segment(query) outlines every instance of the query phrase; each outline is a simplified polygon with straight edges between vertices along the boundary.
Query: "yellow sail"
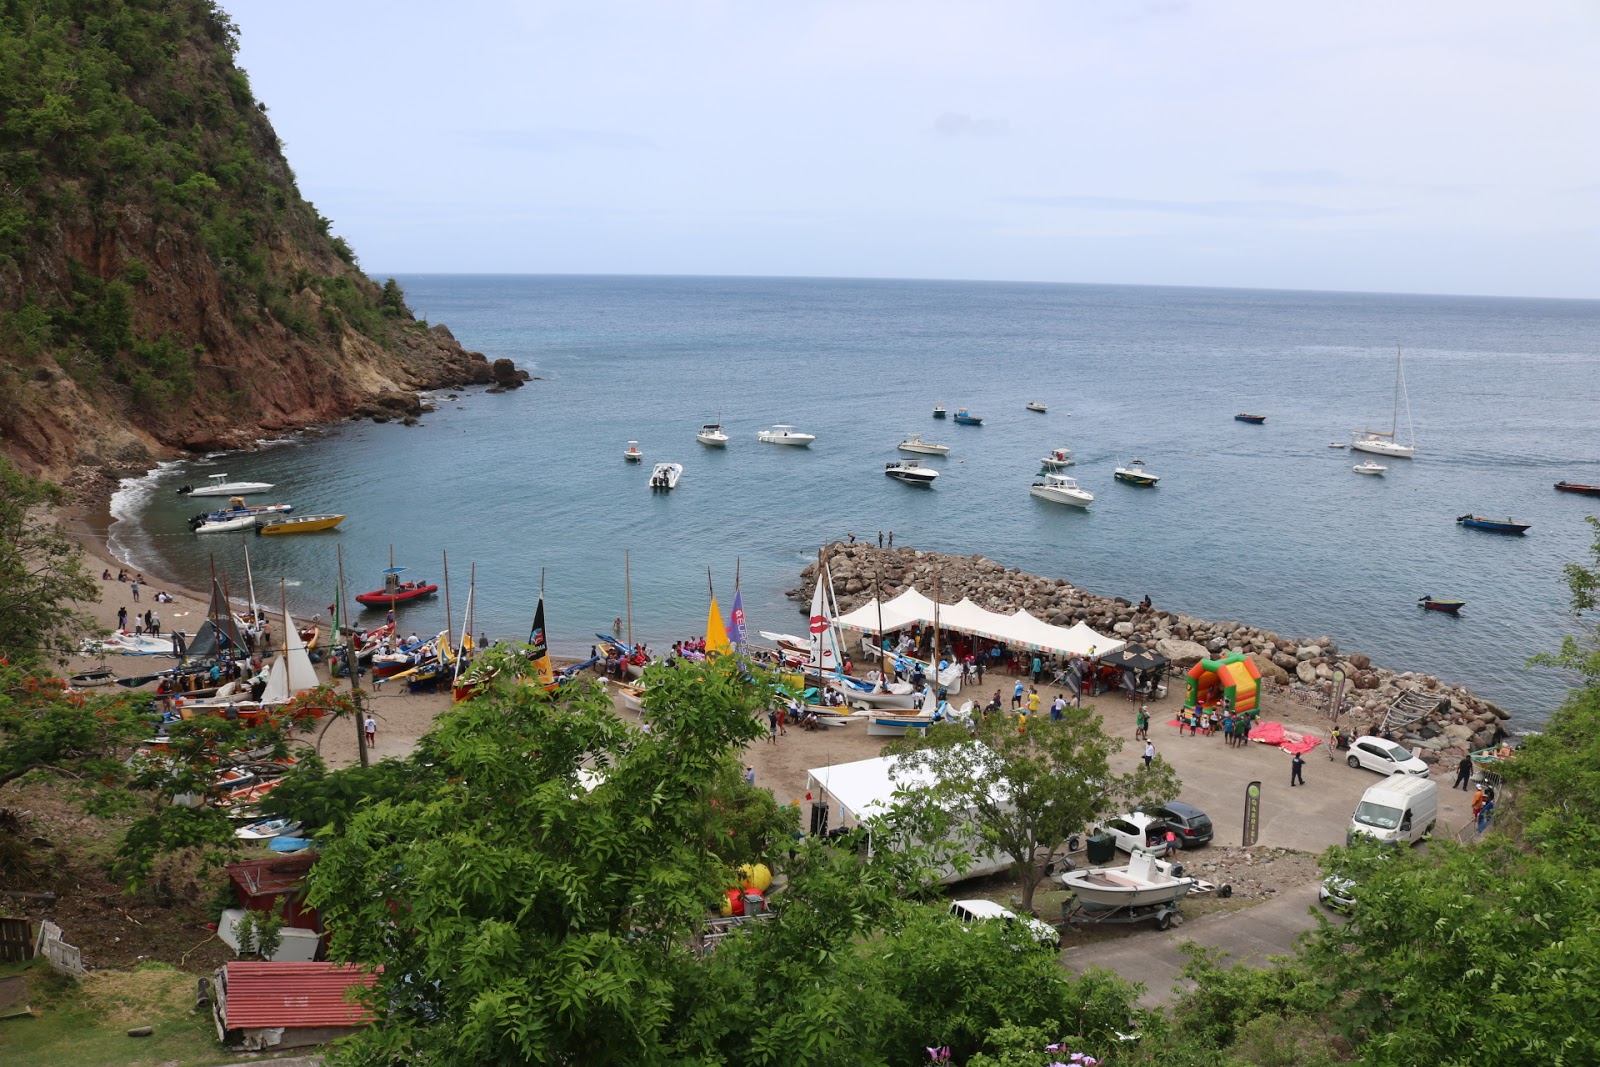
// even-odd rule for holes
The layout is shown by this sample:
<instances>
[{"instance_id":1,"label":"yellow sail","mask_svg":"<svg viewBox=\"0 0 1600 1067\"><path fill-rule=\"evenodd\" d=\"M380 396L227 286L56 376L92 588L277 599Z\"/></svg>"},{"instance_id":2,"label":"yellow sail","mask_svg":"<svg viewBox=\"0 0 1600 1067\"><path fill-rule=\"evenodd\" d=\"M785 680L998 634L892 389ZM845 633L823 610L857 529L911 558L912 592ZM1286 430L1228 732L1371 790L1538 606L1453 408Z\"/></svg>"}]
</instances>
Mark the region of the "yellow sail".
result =
<instances>
[{"instance_id":1,"label":"yellow sail","mask_svg":"<svg viewBox=\"0 0 1600 1067\"><path fill-rule=\"evenodd\" d=\"M731 651L731 645L723 622L720 615L720 609L713 594L711 601L705 639L707 656L725 654Z\"/></svg>"}]
</instances>

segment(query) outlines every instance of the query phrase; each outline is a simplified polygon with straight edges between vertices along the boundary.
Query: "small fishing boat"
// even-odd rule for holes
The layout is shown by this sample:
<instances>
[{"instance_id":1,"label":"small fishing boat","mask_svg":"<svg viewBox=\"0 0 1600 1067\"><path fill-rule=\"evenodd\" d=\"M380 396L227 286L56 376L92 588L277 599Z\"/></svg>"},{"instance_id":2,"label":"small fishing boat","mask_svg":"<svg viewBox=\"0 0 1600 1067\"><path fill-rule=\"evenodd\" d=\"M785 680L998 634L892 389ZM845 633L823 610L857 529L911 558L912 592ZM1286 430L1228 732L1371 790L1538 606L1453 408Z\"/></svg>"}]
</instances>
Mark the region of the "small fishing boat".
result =
<instances>
[{"instance_id":1,"label":"small fishing boat","mask_svg":"<svg viewBox=\"0 0 1600 1067\"><path fill-rule=\"evenodd\" d=\"M684 469L681 464L673 463L659 463L654 466L649 482L651 490L668 491L676 487Z\"/></svg>"},{"instance_id":2,"label":"small fishing boat","mask_svg":"<svg viewBox=\"0 0 1600 1067\"><path fill-rule=\"evenodd\" d=\"M936 402L936 404L933 410L933 417L937 419L945 419L947 414L946 410L941 403Z\"/></svg>"},{"instance_id":3,"label":"small fishing boat","mask_svg":"<svg viewBox=\"0 0 1600 1067\"><path fill-rule=\"evenodd\" d=\"M1047 413L1048 409L1044 403L1037 401L1030 401L1025 406L1026 410L1039 413Z\"/></svg>"},{"instance_id":4,"label":"small fishing boat","mask_svg":"<svg viewBox=\"0 0 1600 1067\"><path fill-rule=\"evenodd\" d=\"M263 492L274 487L273 483L247 482L227 482L225 473L208 476L210 484L197 487L186 485L176 490L179 495L204 496L225 496L236 495L240 496Z\"/></svg>"},{"instance_id":5,"label":"small fishing boat","mask_svg":"<svg viewBox=\"0 0 1600 1067\"><path fill-rule=\"evenodd\" d=\"M268 840L286 835L298 834L302 828L300 823L288 817L280 817L250 823L235 830L235 837L240 840L253 841Z\"/></svg>"},{"instance_id":6,"label":"small fishing boat","mask_svg":"<svg viewBox=\"0 0 1600 1067\"><path fill-rule=\"evenodd\" d=\"M801 447L807 447L816 439L814 435L796 431L792 425L784 424L774 424L771 428L758 432L758 441L771 444Z\"/></svg>"},{"instance_id":7,"label":"small fishing boat","mask_svg":"<svg viewBox=\"0 0 1600 1067\"><path fill-rule=\"evenodd\" d=\"M700 430L696 433L695 437L698 442L709 447L726 447L730 439L719 423L709 423L703 425Z\"/></svg>"},{"instance_id":8,"label":"small fishing boat","mask_svg":"<svg viewBox=\"0 0 1600 1067\"><path fill-rule=\"evenodd\" d=\"M937 720L934 714L911 711L897 712L884 710L873 712L868 715L868 727L867 732L869 736L903 736L909 731L924 731L936 724Z\"/></svg>"},{"instance_id":9,"label":"small fishing boat","mask_svg":"<svg viewBox=\"0 0 1600 1067\"><path fill-rule=\"evenodd\" d=\"M1030 490L1031 494L1050 501L1086 508L1094 499L1093 495L1081 489L1073 478L1056 473L1047 473L1033 480Z\"/></svg>"},{"instance_id":10,"label":"small fishing boat","mask_svg":"<svg viewBox=\"0 0 1600 1067\"><path fill-rule=\"evenodd\" d=\"M391 566L384 571L384 588L378 590L357 594L354 599L365 607L382 608L436 594L438 590L437 584L417 581L400 581L400 575L408 568Z\"/></svg>"},{"instance_id":11,"label":"small fishing boat","mask_svg":"<svg viewBox=\"0 0 1600 1067\"><path fill-rule=\"evenodd\" d=\"M1434 598L1426 595L1418 601L1418 605L1428 610L1456 615L1464 605L1466 601Z\"/></svg>"},{"instance_id":12,"label":"small fishing boat","mask_svg":"<svg viewBox=\"0 0 1600 1067\"><path fill-rule=\"evenodd\" d=\"M244 514L203 522L191 528L197 534L224 533L256 526L257 519L254 514Z\"/></svg>"},{"instance_id":13,"label":"small fishing boat","mask_svg":"<svg viewBox=\"0 0 1600 1067\"><path fill-rule=\"evenodd\" d=\"M1505 520L1495 520L1481 516L1468 514L1458 517L1456 521L1465 527L1499 533L1521 535L1531 528L1532 523L1519 523L1512 517Z\"/></svg>"},{"instance_id":14,"label":"small fishing boat","mask_svg":"<svg viewBox=\"0 0 1600 1067\"><path fill-rule=\"evenodd\" d=\"M965 407L957 409L953 417L956 424L977 426L982 425L983 421L982 417L973 415Z\"/></svg>"},{"instance_id":15,"label":"small fishing boat","mask_svg":"<svg viewBox=\"0 0 1600 1067\"><path fill-rule=\"evenodd\" d=\"M1366 475L1381 475L1385 473L1388 468L1371 460L1367 460L1360 464L1355 465L1351 468L1355 473Z\"/></svg>"},{"instance_id":16,"label":"small fishing boat","mask_svg":"<svg viewBox=\"0 0 1600 1067\"><path fill-rule=\"evenodd\" d=\"M1040 461L1042 466L1046 470L1058 470L1073 465L1075 462L1071 454L1071 450L1063 447L1050 450Z\"/></svg>"},{"instance_id":17,"label":"small fishing boat","mask_svg":"<svg viewBox=\"0 0 1600 1067\"><path fill-rule=\"evenodd\" d=\"M1326 446L1331 449L1344 449L1348 447L1348 443L1344 442L1331 442Z\"/></svg>"},{"instance_id":18,"label":"small fishing boat","mask_svg":"<svg viewBox=\"0 0 1600 1067\"><path fill-rule=\"evenodd\" d=\"M1554 488L1559 491L1577 494L1600 496L1600 486L1587 485L1562 481L1554 484Z\"/></svg>"},{"instance_id":19,"label":"small fishing boat","mask_svg":"<svg viewBox=\"0 0 1600 1067\"><path fill-rule=\"evenodd\" d=\"M1234 416L1234 420L1257 425L1264 424L1268 416L1256 414L1239 413Z\"/></svg>"},{"instance_id":20,"label":"small fishing boat","mask_svg":"<svg viewBox=\"0 0 1600 1067\"><path fill-rule=\"evenodd\" d=\"M257 520L258 534L275 535L316 532L335 528L347 517L340 514L324 514L274 518Z\"/></svg>"},{"instance_id":21,"label":"small fishing boat","mask_svg":"<svg viewBox=\"0 0 1600 1067\"><path fill-rule=\"evenodd\" d=\"M108 667L101 667L96 669L72 675L68 679L69 685L74 688L90 688L106 686L118 681L115 672Z\"/></svg>"},{"instance_id":22,"label":"small fishing boat","mask_svg":"<svg viewBox=\"0 0 1600 1067\"><path fill-rule=\"evenodd\" d=\"M939 472L923 466L917 460L900 460L886 463L884 473L890 477L907 484L930 486L939 475Z\"/></svg>"},{"instance_id":23,"label":"small fishing boat","mask_svg":"<svg viewBox=\"0 0 1600 1067\"><path fill-rule=\"evenodd\" d=\"M1159 481L1160 476L1147 471L1142 460L1136 458L1130 462L1128 466L1116 468L1114 474L1115 479L1131 485L1142 487L1155 487Z\"/></svg>"},{"instance_id":24,"label":"small fishing boat","mask_svg":"<svg viewBox=\"0 0 1600 1067\"><path fill-rule=\"evenodd\" d=\"M897 447L901 451L920 454L947 455L951 446L923 441L919 433L909 433L906 439L901 441Z\"/></svg>"},{"instance_id":25,"label":"small fishing boat","mask_svg":"<svg viewBox=\"0 0 1600 1067\"><path fill-rule=\"evenodd\" d=\"M1097 909L1126 909L1173 903L1187 894L1196 882L1196 878L1174 874L1174 865L1158 859L1148 852L1138 852L1131 855L1129 864L1120 867L1092 868L1067 871L1056 876L1056 880L1083 904Z\"/></svg>"},{"instance_id":26,"label":"small fishing boat","mask_svg":"<svg viewBox=\"0 0 1600 1067\"><path fill-rule=\"evenodd\" d=\"M623 455L626 461L636 463L640 462L644 456L638 446L638 442L630 440L628 443L628 448L624 451Z\"/></svg>"}]
</instances>

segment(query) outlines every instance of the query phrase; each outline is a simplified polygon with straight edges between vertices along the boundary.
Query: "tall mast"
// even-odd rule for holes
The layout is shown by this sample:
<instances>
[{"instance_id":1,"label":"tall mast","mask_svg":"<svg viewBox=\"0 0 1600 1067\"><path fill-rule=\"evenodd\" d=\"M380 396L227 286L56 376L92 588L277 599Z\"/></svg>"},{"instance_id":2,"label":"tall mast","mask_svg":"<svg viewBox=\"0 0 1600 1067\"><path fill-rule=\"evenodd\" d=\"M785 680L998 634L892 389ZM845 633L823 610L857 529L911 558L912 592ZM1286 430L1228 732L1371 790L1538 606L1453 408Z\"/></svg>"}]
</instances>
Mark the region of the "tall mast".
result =
<instances>
[{"instance_id":1,"label":"tall mast","mask_svg":"<svg viewBox=\"0 0 1600 1067\"><path fill-rule=\"evenodd\" d=\"M394 618L397 606L398 583L398 577L394 572L394 556L392 543L389 543L389 569L385 576L385 586L390 592L391 596L390 617L395 622L396 632L398 628L397 619Z\"/></svg>"},{"instance_id":2,"label":"tall mast","mask_svg":"<svg viewBox=\"0 0 1600 1067\"><path fill-rule=\"evenodd\" d=\"M369 754L366 744L363 717L363 703L360 695L359 670L356 645L356 629L347 623L348 636L346 646L347 667L350 679L350 689L356 709L356 728L359 756L362 767L369 766ZM341 618L347 618L346 590L343 569L342 544L337 549L338 571L338 595L337 604ZM337 626L331 636L330 645L338 639Z\"/></svg>"},{"instance_id":3,"label":"tall mast","mask_svg":"<svg viewBox=\"0 0 1600 1067\"><path fill-rule=\"evenodd\" d=\"M626 635L628 647L633 648L631 601L631 570L630 551L625 549L625 600L627 624Z\"/></svg>"},{"instance_id":4,"label":"tall mast","mask_svg":"<svg viewBox=\"0 0 1600 1067\"><path fill-rule=\"evenodd\" d=\"M448 571L448 557L447 550L442 549L443 565L443 577L446 605L445 632L445 646L447 650L453 647L452 620L450 601L450 589Z\"/></svg>"},{"instance_id":5,"label":"tall mast","mask_svg":"<svg viewBox=\"0 0 1600 1067\"><path fill-rule=\"evenodd\" d=\"M247 587L250 600L250 609L252 616L260 616L253 584L253 574L248 549L248 538L241 534L241 539L247 575ZM259 626L261 620L257 617L254 622Z\"/></svg>"},{"instance_id":6,"label":"tall mast","mask_svg":"<svg viewBox=\"0 0 1600 1067\"><path fill-rule=\"evenodd\" d=\"M931 657L931 667L933 675L934 706L937 711L940 691L939 644L940 630L939 619L942 594L942 586L940 572L936 567L935 572L934 627Z\"/></svg>"},{"instance_id":7,"label":"tall mast","mask_svg":"<svg viewBox=\"0 0 1600 1067\"><path fill-rule=\"evenodd\" d=\"M874 591L877 608L877 620L878 670L885 674L888 670L889 659L885 650L886 636L883 631L882 606L882 551L876 558L875 587Z\"/></svg>"},{"instance_id":8,"label":"tall mast","mask_svg":"<svg viewBox=\"0 0 1600 1067\"><path fill-rule=\"evenodd\" d=\"M1400 398L1401 380L1401 349L1397 344L1397 354L1396 373L1392 411L1391 438L1396 440L1398 411Z\"/></svg>"}]
</instances>

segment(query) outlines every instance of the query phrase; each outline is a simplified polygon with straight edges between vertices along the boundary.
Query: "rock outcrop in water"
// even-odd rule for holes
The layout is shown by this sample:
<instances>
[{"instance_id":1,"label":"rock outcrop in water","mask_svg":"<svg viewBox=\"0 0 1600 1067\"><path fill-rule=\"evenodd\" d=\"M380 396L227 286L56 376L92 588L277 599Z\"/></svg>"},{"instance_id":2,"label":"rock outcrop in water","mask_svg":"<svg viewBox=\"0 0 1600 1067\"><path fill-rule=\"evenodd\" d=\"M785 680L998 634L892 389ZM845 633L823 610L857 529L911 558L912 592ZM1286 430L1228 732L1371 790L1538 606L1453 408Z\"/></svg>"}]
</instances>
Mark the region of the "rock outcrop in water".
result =
<instances>
[{"instance_id":1,"label":"rock outcrop in water","mask_svg":"<svg viewBox=\"0 0 1600 1067\"><path fill-rule=\"evenodd\" d=\"M1334 670L1342 670L1348 680L1345 699L1346 721L1363 730L1376 723L1403 692L1439 698L1435 709L1395 735L1404 745L1421 749L1428 759L1453 762L1465 752L1491 746L1504 736L1510 713L1460 687L1431 676L1376 667L1367 655L1343 651L1331 637L1289 638L1237 622L1213 622L1157 608L1143 612L1126 599L1099 596L1073 586L1067 580L1027 574L979 555L957 556L906 548L882 549L869 544L836 542L825 550L841 612L868 602L879 590L887 601L911 586L932 597L937 576L942 602L955 603L967 598L985 609L1009 614L1021 608L1054 625L1069 626L1081 621L1098 631L1153 648L1173 661L1175 668L1186 669L1200 659L1237 652L1251 656L1265 678L1325 702L1331 698ZM802 586L787 595L808 602L816 580L816 563L802 569Z\"/></svg>"}]
</instances>

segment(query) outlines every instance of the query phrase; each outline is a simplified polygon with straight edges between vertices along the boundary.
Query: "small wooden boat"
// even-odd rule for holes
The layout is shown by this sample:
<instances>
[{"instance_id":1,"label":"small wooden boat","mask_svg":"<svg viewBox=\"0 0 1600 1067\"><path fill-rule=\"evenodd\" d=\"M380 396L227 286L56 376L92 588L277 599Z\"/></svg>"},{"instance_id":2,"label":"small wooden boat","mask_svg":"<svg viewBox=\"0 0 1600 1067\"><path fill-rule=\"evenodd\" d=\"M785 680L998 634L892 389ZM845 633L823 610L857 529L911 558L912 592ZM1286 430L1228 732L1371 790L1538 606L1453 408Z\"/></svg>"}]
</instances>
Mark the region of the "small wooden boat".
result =
<instances>
[{"instance_id":1,"label":"small wooden boat","mask_svg":"<svg viewBox=\"0 0 1600 1067\"><path fill-rule=\"evenodd\" d=\"M324 515L308 515L257 520L258 533L264 535L275 535L314 532L336 528L347 517L341 514L326 514Z\"/></svg>"},{"instance_id":2,"label":"small wooden boat","mask_svg":"<svg viewBox=\"0 0 1600 1067\"><path fill-rule=\"evenodd\" d=\"M1587 485L1562 481L1554 484L1554 488L1559 491L1577 494L1600 496L1600 486Z\"/></svg>"},{"instance_id":3,"label":"small wooden boat","mask_svg":"<svg viewBox=\"0 0 1600 1067\"><path fill-rule=\"evenodd\" d=\"M983 420L982 417L973 415L965 408L958 408L953 417L956 423L962 425L971 425L975 426L982 425Z\"/></svg>"},{"instance_id":4,"label":"small wooden boat","mask_svg":"<svg viewBox=\"0 0 1600 1067\"><path fill-rule=\"evenodd\" d=\"M74 688L89 688L106 686L118 681L117 677L114 671L108 667L101 667L96 669L72 675L68 680L70 686Z\"/></svg>"},{"instance_id":5,"label":"small wooden boat","mask_svg":"<svg viewBox=\"0 0 1600 1067\"><path fill-rule=\"evenodd\" d=\"M624 451L623 455L626 461L636 463L640 462L644 456L638 446L638 442L630 440L628 443L628 448Z\"/></svg>"},{"instance_id":6,"label":"small wooden boat","mask_svg":"<svg viewBox=\"0 0 1600 1067\"><path fill-rule=\"evenodd\" d=\"M940 419L946 418L947 413L941 402L936 404L933 410L933 418Z\"/></svg>"},{"instance_id":7,"label":"small wooden boat","mask_svg":"<svg viewBox=\"0 0 1600 1067\"><path fill-rule=\"evenodd\" d=\"M1234 420L1258 425L1263 424L1266 420L1267 416L1263 415L1243 413L1239 413L1234 416Z\"/></svg>"},{"instance_id":8,"label":"small wooden boat","mask_svg":"<svg viewBox=\"0 0 1600 1067\"><path fill-rule=\"evenodd\" d=\"M1114 474L1115 479L1131 485L1142 487L1155 487L1159 481L1160 476L1147 471L1141 459L1134 459L1125 467L1119 467L1115 469Z\"/></svg>"},{"instance_id":9,"label":"small wooden boat","mask_svg":"<svg viewBox=\"0 0 1600 1067\"><path fill-rule=\"evenodd\" d=\"M437 584L414 581L400 581L399 576L407 569L403 567L391 567L384 570L385 582L383 589L357 594L354 599L365 607L382 608L433 595L439 590Z\"/></svg>"},{"instance_id":10,"label":"small wooden boat","mask_svg":"<svg viewBox=\"0 0 1600 1067\"><path fill-rule=\"evenodd\" d=\"M1499 533L1522 535L1531 527L1532 523L1519 523L1512 517L1505 520L1495 520L1481 516L1468 514L1458 517L1456 521L1465 527Z\"/></svg>"},{"instance_id":11,"label":"small wooden boat","mask_svg":"<svg viewBox=\"0 0 1600 1067\"><path fill-rule=\"evenodd\" d=\"M1428 610L1446 613L1454 615L1458 613L1466 601L1434 598L1430 596L1425 596L1418 601L1418 605Z\"/></svg>"},{"instance_id":12,"label":"small wooden boat","mask_svg":"<svg viewBox=\"0 0 1600 1067\"><path fill-rule=\"evenodd\" d=\"M1025 406L1026 410L1039 413L1047 413L1048 409L1044 403L1037 401L1030 401Z\"/></svg>"}]
</instances>

